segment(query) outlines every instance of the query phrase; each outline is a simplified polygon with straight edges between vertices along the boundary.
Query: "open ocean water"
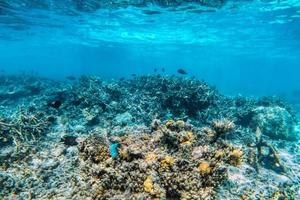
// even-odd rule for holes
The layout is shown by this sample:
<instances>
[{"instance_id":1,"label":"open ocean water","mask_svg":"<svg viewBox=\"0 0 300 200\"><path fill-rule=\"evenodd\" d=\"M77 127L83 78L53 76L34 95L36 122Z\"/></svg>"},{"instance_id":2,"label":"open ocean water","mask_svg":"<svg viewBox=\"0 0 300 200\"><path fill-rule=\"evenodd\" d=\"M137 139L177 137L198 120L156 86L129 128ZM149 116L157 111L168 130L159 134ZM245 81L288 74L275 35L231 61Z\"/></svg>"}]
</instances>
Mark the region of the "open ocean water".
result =
<instances>
[{"instance_id":1,"label":"open ocean water","mask_svg":"<svg viewBox=\"0 0 300 200\"><path fill-rule=\"evenodd\" d=\"M0 0L0 199L10 200L29 199L134 199L138 200L155 199L243 199L300 199L300 125L299 121L300 103L300 0L74 0Z\"/></svg>"}]
</instances>

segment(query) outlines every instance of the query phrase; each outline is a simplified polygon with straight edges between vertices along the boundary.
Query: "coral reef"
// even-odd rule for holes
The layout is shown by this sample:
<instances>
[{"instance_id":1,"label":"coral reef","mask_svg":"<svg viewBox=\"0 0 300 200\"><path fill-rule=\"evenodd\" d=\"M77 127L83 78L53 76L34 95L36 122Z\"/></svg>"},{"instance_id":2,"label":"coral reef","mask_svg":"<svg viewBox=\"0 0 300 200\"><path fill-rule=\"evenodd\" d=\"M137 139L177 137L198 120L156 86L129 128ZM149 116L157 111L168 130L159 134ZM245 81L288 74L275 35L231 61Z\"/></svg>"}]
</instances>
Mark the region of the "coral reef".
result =
<instances>
[{"instance_id":1,"label":"coral reef","mask_svg":"<svg viewBox=\"0 0 300 200\"><path fill-rule=\"evenodd\" d=\"M0 199L167 199L263 199L274 198L299 199L300 166L299 161L300 146L298 138L300 126L292 107L274 97L255 99L243 97L227 97L222 95L214 88L202 81L191 78L183 78L172 76L136 76L131 79L118 81L85 76L64 81L56 81L22 74L18 76L0 76Z\"/></svg>"},{"instance_id":2,"label":"coral reef","mask_svg":"<svg viewBox=\"0 0 300 200\"><path fill-rule=\"evenodd\" d=\"M293 117L287 110L283 108L278 106L270 107L264 107L260 106L262 107L258 107L252 111L256 114L255 115L252 120L252 125L255 127L260 127L262 132L272 138L277 139L287 139L291 140L296 138L296 135L294 133L295 121Z\"/></svg>"},{"instance_id":3,"label":"coral reef","mask_svg":"<svg viewBox=\"0 0 300 200\"><path fill-rule=\"evenodd\" d=\"M196 138L205 136L195 130L191 126L183 121L168 120L155 131L148 133L144 133L122 136L117 139L120 143L119 150L119 157L115 159L109 155L109 146L105 141L111 140L102 136L93 136L89 137L81 143L79 149L82 160L81 165L82 170L89 182L93 179L93 186L99 193L95 194L91 198L102 199L113 198L117 195L127 195L131 199L135 199L142 195L144 198L177 199L185 198L192 199L213 198L214 188L219 186L226 177L226 167L229 163L238 159L235 155L226 156L233 150L225 144L219 143L210 146L210 150L204 153L200 156L193 156L191 153L194 148L201 148L206 144L201 144L201 140ZM223 156L215 156L218 150L224 152Z\"/></svg>"},{"instance_id":4,"label":"coral reef","mask_svg":"<svg viewBox=\"0 0 300 200\"><path fill-rule=\"evenodd\" d=\"M0 145L4 145L13 142L17 146L19 146L21 142L35 141L41 137L41 136L46 134L46 132L49 127L51 122L51 118L44 115L45 113L34 110L34 108L28 109L20 108L17 112L13 113L13 115L9 118L0 118Z\"/></svg>"}]
</instances>

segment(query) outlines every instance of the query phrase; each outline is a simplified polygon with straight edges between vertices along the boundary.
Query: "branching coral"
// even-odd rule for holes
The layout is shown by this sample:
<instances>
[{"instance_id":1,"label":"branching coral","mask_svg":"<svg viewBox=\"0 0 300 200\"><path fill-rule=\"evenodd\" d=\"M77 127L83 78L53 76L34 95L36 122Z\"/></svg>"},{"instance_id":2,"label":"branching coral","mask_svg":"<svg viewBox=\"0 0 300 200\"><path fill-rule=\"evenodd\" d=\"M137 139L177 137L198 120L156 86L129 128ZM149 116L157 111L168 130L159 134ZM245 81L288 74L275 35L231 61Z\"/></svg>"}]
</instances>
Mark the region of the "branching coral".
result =
<instances>
[{"instance_id":1,"label":"branching coral","mask_svg":"<svg viewBox=\"0 0 300 200\"><path fill-rule=\"evenodd\" d=\"M232 131L235 129L235 125L234 122L224 118L225 119L215 120L212 123L212 128L215 132L213 141L215 141L219 138ZM208 132L209 134L213 134L213 132Z\"/></svg>"},{"instance_id":2,"label":"branching coral","mask_svg":"<svg viewBox=\"0 0 300 200\"><path fill-rule=\"evenodd\" d=\"M20 108L13 116L11 120L7 118L0 121L0 127L1 133L0 138L2 138L2 141L7 142L11 142L11 141L17 146L18 146L23 142L36 141L41 135L45 134L45 131L49 128L50 120L43 114L45 113L35 111L35 112L30 111L22 108Z\"/></svg>"},{"instance_id":3,"label":"branching coral","mask_svg":"<svg viewBox=\"0 0 300 200\"><path fill-rule=\"evenodd\" d=\"M225 97L204 82L189 78L150 76L144 76L122 81L108 81L95 77L84 76L74 81L60 82L31 78L23 78L14 77L4 78L0 76L0 109L1 113L0 126L0 167L4 174L0 174L0 183L4 192L0 191L0 197L8 195L13 191L22 198L28 198L27 191L33 192L32 199L60 198L64 192L56 187L63 187L70 191L67 198L86 199L216 199L215 191L219 192L228 186L232 186L233 177L237 183L244 181L251 184L246 188L252 188L256 183L263 184L261 181L271 180L267 196L271 196L279 186L288 194L287 186L291 182L281 182L283 176L290 177L297 184L300 177L295 172L297 157L293 157L290 152L297 152L297 145L291 146L292 141L280 141L275 139L286 139L293 135L295 117L285 104L272 100L266 99L259 101L255 99ZM57 162L51 163L44 152L52 142L61 145L61 153L53 156ZM25 161L29 164L20 171L23 177L11 173L16 165L20 170ZM76 171L74 182L64 181L71 170ZM244 198L251 198L248 191L238 194L230 193L231 197L242 196L245 192ZM39 171L39 181L31 181L36 177L29 165ZM52 170L59 165L64 170L57 176ZM61 179L50 183L56 189L49 191L49 179ZM50 166L47 174L39 166ZM230 184L222 185L222 181L227 179L227 171ZM40 150L38 158L32 159L32 155ZM291 185L291 191L298 191L299 187ZM42 151L38 148L41 143L46 145ZM48 131L51 142L39 138L50 139L45 135ZM63 164L67 159L70 164L68 168ZM50 152L55 152L57 147L51 147ZM280 181L274 179L280 172ZM259 127L256 138L254 128ZM22 109L17 108L22 99ZM271 177L266 177L263 173L267 173ZM44 161L39 160L44 154ZM13 148L15 143L19 148ZM245 187L238 185L238 189ZM49 103L54 101L57 105ZM252 166L258 170L253 170Z\"/></svg>"},{"instance_id":4,"label":"branching coral","mask_svg":"<svg viewBox=\"0 0 300 200\"><path fill-rule=\"evenodd\" d=\"M84 177L96 178L97 187L100 192L101 196L94 197L101 199L110 198L117 194L120 195L125 194L125 191L130 191L130 198L136 198L140 193L150 198L160 198L175 199L187 197L191 197L191 199L197 199L205 197L212 197L213 191L226 177L226 166L230 164L233 158L229 156L232 148L222 144L212 144L209 151L205 144L200 144L191 126L180 121L178 123L170 120L150 133L142 133L135 135L128 135L119 137L119 157L112 159L108 152L108 145L105 138L94 136L83 141L80 146L80 150L82 159L82 169L86 176ZM181 149L186 147L187 140L190 151L183 153ZM207 149L196 155L194 149L202 149ZM172 138L172 140L166 138L166 134ZM127 184L123 180L128 180L131 184ZM225 152L222 154L217 152Z\"/></svg>"},{"instance_id":5,"label":"branching coral","mask_svg":"<svg viewBox=\"0 0 300 200\"><path fill-rule=\"evenodd\" d=\"M219 134L223 134L231 131L235 128L235 124L231 121L227 119L221 119L219 120L214 120L212 123L212 128Z\"/></svg>"}]
</instances>

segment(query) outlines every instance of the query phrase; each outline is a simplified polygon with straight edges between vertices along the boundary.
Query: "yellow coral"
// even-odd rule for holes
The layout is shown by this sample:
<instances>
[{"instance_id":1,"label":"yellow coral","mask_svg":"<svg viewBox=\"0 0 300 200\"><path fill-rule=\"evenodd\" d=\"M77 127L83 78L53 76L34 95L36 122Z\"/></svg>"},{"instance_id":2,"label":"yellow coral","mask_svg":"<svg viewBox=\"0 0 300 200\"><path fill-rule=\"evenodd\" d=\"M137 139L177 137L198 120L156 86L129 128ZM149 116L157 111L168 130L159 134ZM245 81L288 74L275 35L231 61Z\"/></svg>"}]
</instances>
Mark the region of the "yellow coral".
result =
<instances>
[{"instance_id":1,"label":"yellow coral","mask_svg":"<svg viewBox=\"0 0 300 200\"><path fill-rule=\"evenodd\" d=\"M192 141L194 138L193 132L189 131L188 130L185 134L185 135L181 141L181 144L189 145L193 142Z\"/></svg>"},{"instance_id":2,"label":"yellow coral","mask_svg":"<svg viewBox=\"0 0 300 200\"><path fill-rule=\"evenodd\" d=\"M230 164L231 164L235 166L239 165L241 162L243 153L242 151L238 149L234 149L230 154Z\"/></svg>"},{"instance_id":3,"label":"yellow coral","mask_svg":"<svg viewBox=\"0 0 300 200\"><path fill-rule=\"evenodd\" d=\"M148 176L146 180L145 180L143 184L144 186L144 190L147 192L152 194L153 193L154 193L153 178L152 176Z\"/></svg>"},{"instance_id":4,"label":"yellow coral","mask_svg":"<svg viewBox=\"0 0 300 200\"><path fill-rule=\"evenodd\" d=\"M215 158L219 158L218 159L222 158L225 154L226 153L222 150L217 150L215 153Z\"/></svg>"},{"instance_id":5,"label":"yellow coral","mask_svg":"<svg viewBox=\"0 0 300 200\"><path fill-rule=\"evenodd\" d=\"M282 199L286 200L287 199L286 196L285 192L280 191L276 191L272 196L270 199L271 200L277 200Z\"/></svg>"},{"instance_id":6,"label":"yellow coral","mask_svg":"<svg viewBox=\"0 0 300 200\"><path fill-rule=\"evenodd\" d=\"M206 134L207 136L212 138L213 137L215 136L216 132L212 129L208 127L204 127L203 129L202 127L202 132Z\"/></svg>"},{"instance_id":7,"label":"yellow coral","mask_svg":"<svg viewBox=\"0 0 300 200\"><path fill-rule=\"evenodd\" d=\"M247 195L246 194L242 194L241 199L243 200L247 200Z\"/></svg>"},{"instance_id":8,"label":"yellow coral","mask_svg":"<svg viewBox=\"0 0 300 200\"><path fill-rule=\"evenodd\" d=\"M110 158L110 156L109 151L107 147L100 147L99 150L98 154L95 155L94 158L96 162L99 162L104 161Z\"/></svg>"},{"instance_id":9,"label":"yellow coral","mask_svg":"<svg viewBox=\"0 0 300 200\"><path fill-rule=\"evenodd\" d=\"M191 141L186 141L180 144L184 145L191 145L192 144Z\"/></svg>"},{"instance_id":10,"label":"yellow coral","mask_svg":"<svg viewBox=\"0 0 300 200\"><path fill-rule=\"evenodd\" d=\"M148 161L156 161L157 159L157 155L155 153L151 152L147 154L146 153L145 160Z\"/></svg>"},{"instance_id":11,"label":"yellow coral","mask_svg":"<svg viewBox=\"0 0 300 200\"><path fill-rule=\"evenodd\" d=\"M175 123L175 121L173 120L168 120L165 124L166 127L168 128L174 125Z\"/></svg>"},{"instance_id":12,"label":"yellow coral","mask_svg":"<svg viewBox=\"0 0 300 200\"><path fill-rule=\"evenodd\" d=\"M129 154L127 149L123 149L119 150L120 157L124 159L128 159L129 158Z\"/></svg>"},{"instance_id":13,"label":"yellow coral","mask_svg":"<svg viewBox=\"0 0 300 200\"><path fill-rule=\"evenodd\" d=\"M193 139L194 135L193 137L193 132L189 131L188 130L187 135L190 140Z\"/></svg>"},{"instance_id":14,"label":"yellow coral","mask_svg":"<svg viewBox=\"0 0 300 200\"><path fill-rule=\"evenodd\" d=\"M211 172L211 168L209 163L205 161L204 161L200 163L198 169L201 175L205 175L210 173Z\"/></svg>"},{"instance_id":15,"label":"yellow coral","mask_svg":"<svg viewBox=\"0 0 300 200\"><path fill-rule=\"evenodd\" d=\"M175 163L175 159L174 158L170 156L166 156L161 162L161 167L164 168L172 167Z\"/></svg>"},{"instance_id":16,"label":"yellow coral","mask_svg":"<svg viewBox=\"0 0 300 200\"><path fill-rule=\"evenodd\" d=\"M180 120L176 121L176 123L177 127L182 128L186 127L185 126L185 122L183 120Z\"/></svg>"}]
</instances>

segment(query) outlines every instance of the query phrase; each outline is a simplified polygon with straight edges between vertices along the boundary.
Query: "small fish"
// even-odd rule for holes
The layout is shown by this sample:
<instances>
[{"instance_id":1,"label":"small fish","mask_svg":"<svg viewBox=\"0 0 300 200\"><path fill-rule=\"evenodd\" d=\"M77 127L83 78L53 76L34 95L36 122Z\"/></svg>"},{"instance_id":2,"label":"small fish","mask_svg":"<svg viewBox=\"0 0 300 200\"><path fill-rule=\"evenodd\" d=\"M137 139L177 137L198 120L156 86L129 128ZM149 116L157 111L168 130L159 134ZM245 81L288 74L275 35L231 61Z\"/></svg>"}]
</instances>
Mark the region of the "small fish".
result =
<instances>
[{"instance_id":1,"label":"small fish","mask_svg":"<svg viewBox=\"0 0 300 200\"><path fill-rule=\"evenodd\" d=\"M63 103L59 100L55 100L53 101L47 104L49 105L47 106L58 109L62 104Z\"/></svg>"},{"instance_id":2,"label":"small fish","mask_svg":"<svg viewBox=\"0 0 300 200\"><path fill-rule=\"evenodd\" d=\"M77 139L77 137L76 136L66 135L62 137L61 140L62 143L68 146L76 146L78 144Z\"/></svg>"},{"instance_id":3,"label":"small fish","mask_svg":"<svg viewBox=\"0 0 300 200\"><path fill-rule=\"evenodd\" d=\"M125 77L122 77L118 80L123 81L125 80Z\"/></svg>"},{"instance_id":4,"label":"small fish","mask_svg":"<svg viewBox=\"0 0 300 200\"><path fill-rule=\"evenodd\" d=\"M143 10L144 13L148 15L155 15L160 14L163 12L152 10Z\"/></svg>"},{"instance_id":5,"label":"small fish","mask_svg":"<svg viewBox=\"0 0 300 200\"><path fill-rule=\"evenodd\" d=\"M114 159L118 157L118 149L120 144L118 143L111 143L109 146L109 151L112 158Z\"/></svg>"},{"instance_id":6,"label":"small fish","mask_svg":"<svg viewBox=\"0 0 300 200\"><path fill-rule=\"evenodd\" d=\"M136 74L131 74L132 77L136 77L138 75Z\"/></svg>"},{"instance_id":7,"label":"small fish","mask_svg":"<svg viewBox=\"0 0 300 200\"><path fill-rule=\"evenodd\" d=\"M158 70L157 68L154 68L154 69L155 74Z\"/></svg>"},{"instance_id":8,"label":"small fish","mask_svg":"<svg viewBox=\"0 0 300 200\"><path fill-rule=\"evenodd\" d=\"M178 73L184 75L188 74L187 73L185 70L180 68L180 69L177 70Z\"/></svg>"},{"instance_id":9,"label":"small fish","mask_svg":"<svg viewBox=\"0 0 300 200\"><path fill-rule=\"evenodd\" d=\"M165 68L162 68L161 71L164 72L165 72Z\"/></svg>"},{"instance_id":10,"label":"small fish","mask_svg":"<svg viewBox=\"0 0 300 200\"><path fill-rule=\"evenodd\" d=\"M49 116L47 119L48 122L53 123L55 122L56 118L53 116Z\"/></svg>"},{"instance_id":11,"label":"small fish","mask_svg":"<svg viewBox=\"0 0 300 200\"><path fill-rule=\"evenodd\" d=\"M76 77L72 76L66 76L66 79L69 80L73 81L76 80Z\"/></svg>"}]
</instances>

